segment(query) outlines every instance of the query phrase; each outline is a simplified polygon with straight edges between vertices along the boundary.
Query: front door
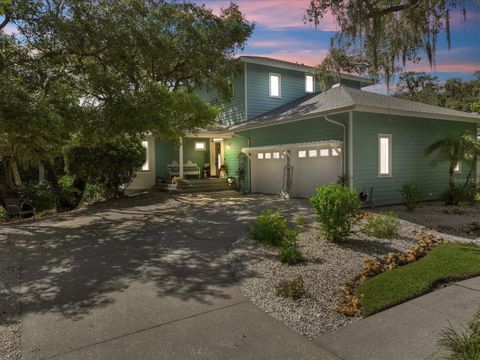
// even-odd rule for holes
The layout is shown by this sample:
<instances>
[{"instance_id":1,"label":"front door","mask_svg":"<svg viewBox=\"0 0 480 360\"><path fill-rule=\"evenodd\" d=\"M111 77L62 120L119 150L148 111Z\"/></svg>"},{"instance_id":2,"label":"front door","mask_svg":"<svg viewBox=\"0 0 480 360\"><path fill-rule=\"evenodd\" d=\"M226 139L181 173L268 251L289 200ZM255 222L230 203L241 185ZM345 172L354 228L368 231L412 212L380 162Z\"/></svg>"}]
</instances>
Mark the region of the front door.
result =
<instances>
[{"instance_id":1,"label":"front door","mask_svg":"<svg viewBox=\"0 0 480 360\"><path fill-rule=\"evenodd\" d=\"M223 140L219 141L215 141L211 140L210 143L210 176L218 176L220 167L224 164L224 147Z\"/></svg>"}]
</instances>

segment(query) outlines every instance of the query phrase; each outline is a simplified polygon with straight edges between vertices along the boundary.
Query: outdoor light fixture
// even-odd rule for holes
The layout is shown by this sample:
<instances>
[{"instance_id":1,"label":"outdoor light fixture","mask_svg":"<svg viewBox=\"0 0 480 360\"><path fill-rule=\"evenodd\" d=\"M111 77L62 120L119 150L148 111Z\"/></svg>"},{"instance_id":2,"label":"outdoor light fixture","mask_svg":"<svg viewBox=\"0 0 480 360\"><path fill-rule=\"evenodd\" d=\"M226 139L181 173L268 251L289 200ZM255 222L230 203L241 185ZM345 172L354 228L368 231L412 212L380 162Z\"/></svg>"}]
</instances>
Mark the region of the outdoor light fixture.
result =
<instances>
[{"instance_id":1,"label":"outdoor light fixture","mask_svg":"<svg viewBox=\"0 0 480 360\"><path fill-rule=\"evenodd\" d=\"M216 142L220 142L224 139L222 138L213 138L213 141Z\"/></svg>"},{"instance_id":2,"label":"outdoor light fixture","mask_svg":"<svg viewBox=\"0 0 480 360\"><path fill-rule=\"evenodd\" d=\"M226 148L228 151L231 147L231 145L229 142L226 146Z\"/></svg>"}]
</instances>

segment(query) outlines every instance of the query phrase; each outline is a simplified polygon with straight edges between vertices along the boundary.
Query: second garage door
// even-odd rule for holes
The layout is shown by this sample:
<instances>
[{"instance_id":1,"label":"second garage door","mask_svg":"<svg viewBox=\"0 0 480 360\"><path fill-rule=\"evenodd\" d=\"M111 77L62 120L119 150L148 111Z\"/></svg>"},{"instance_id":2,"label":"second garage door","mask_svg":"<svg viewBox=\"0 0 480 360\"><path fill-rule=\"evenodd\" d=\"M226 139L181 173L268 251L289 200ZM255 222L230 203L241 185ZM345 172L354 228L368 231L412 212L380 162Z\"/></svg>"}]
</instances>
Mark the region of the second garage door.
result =
<instances>
[{"instance_id":1,"label":"second garage door","mask_svg":"<svg viewBox=\"0 0 480 360\"><path fill-rule=\"evenodd\" d=\"M296 149L291 152L291 163L293 167L292 196L297 197L309 197L313 195L315 190L319 186L336 182L342 173L342 160L340 148L306 148L304 149Z\"/></svg>"},{"instance_id":2,"label":"second garage door","mask_svg":"<svg viewBox=\"0 0 480 360\"><path fill-rule=\"evenodd\" d=\"M293 168L293 176L291 192L291 196L296 197L309 197L313 195L317 187L323 185L336 182L342 173L342 164L341 141L331 141L277 145L273 148L263 147L254 147L241 150L251 155L251 192L271 194L279 194L282 190L284 169L287 164L287 154L290 154L290 164Z\"/></svg>"}]
</instances>

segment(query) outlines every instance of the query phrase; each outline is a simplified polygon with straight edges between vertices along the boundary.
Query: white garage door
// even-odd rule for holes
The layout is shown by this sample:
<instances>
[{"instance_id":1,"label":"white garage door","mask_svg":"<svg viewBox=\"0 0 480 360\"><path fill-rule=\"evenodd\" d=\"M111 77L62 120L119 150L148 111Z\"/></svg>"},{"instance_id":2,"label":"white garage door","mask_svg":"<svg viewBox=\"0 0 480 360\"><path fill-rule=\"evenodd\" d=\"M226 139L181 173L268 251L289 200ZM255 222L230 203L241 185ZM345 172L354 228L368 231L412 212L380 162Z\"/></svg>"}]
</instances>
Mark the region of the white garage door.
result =
<instances>
[{"instance_id":1,"label":"white garage door","mask_svg":"<svg viewBox=\"0 0 480 360\"><path fill-rule=\"evenodd\" d=\"M342 157L340 148L314 148L295 149L291 151L291 164L293 167L293 173L292 190L291 195L294 197L309 197L313 195L315 190L319 186L336 182L342 173Z\"/></svg>"},{"instance_id":2,"label":"white garage door","mask_svg":"<svg viewBox=\"0 0 480 360\"><path fill-rule=\"evenodd\" d=\"M283 173L286 162L285 156L280 151L263 151L261 152L251 152L251 159L252 169L251 174L252 192L257 193L274 194L278 194L282 191Z\"/></svg>"}]
</instances>

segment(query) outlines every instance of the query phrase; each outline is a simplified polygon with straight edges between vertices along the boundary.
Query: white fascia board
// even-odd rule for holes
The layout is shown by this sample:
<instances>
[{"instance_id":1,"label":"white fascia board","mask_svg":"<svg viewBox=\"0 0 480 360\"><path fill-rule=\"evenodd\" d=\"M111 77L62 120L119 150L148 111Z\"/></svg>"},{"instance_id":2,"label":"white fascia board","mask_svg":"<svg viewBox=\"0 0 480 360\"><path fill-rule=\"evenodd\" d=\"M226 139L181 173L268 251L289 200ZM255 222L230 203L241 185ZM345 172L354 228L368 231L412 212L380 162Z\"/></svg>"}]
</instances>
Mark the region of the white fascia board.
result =
<instances>
[{"instance_id":1,"label":"white fascia board","mask_svg":"<svg viewBox=\"0 0 480 360\"><path fill-rule=\"evenodd\" d=\"M471 116L460 116L440 114L436 114L420 112L404 110L399 110L384 108L373 107L360 105L356 105L354 110L358 112L364 112L386 114L410 117L415 117L442 120L462 122L480 123L480 117Z\"/></svg>"}]
</instances>

